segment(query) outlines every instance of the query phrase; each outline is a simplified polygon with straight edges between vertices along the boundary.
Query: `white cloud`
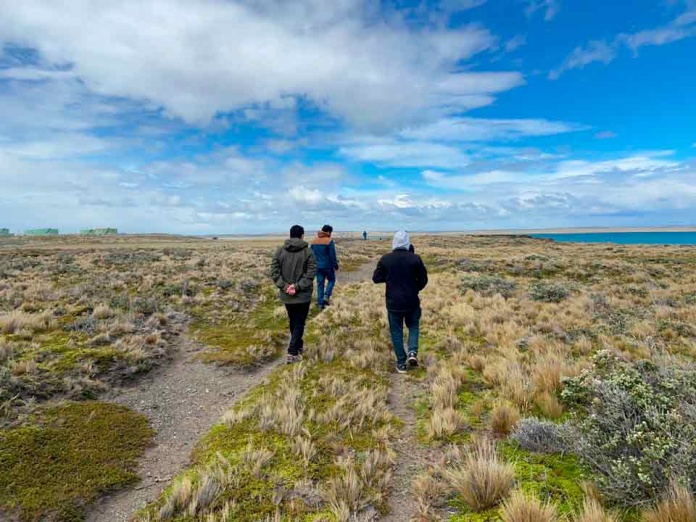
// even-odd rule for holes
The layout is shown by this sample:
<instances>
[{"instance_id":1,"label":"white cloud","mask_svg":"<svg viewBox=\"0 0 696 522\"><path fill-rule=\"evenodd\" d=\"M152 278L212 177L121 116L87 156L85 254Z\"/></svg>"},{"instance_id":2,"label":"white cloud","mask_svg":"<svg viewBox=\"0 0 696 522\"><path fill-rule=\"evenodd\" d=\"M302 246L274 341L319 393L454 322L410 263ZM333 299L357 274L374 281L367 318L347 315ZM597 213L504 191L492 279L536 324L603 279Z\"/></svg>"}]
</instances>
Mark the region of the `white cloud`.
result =
<instances>
[{"instance_id":1,"label":"white cloud","mask_svg":"<svg viewBox=\"0 0 696 522\"><path fill-rule=\"evenodd\" d=\"M432 142L385 140L368 141L339 148L339 154L353 161L370 162L383 166L400 167L430 167L450 169L463 167L469 163L469 157L456 147Z\"/></svg>"},{"instance_id":2,"label":"white cloud","mask_svg":"<svg viewBox=\"0 0 696 522\"><path fill-rule=\"evenodd\" d=\"M527 44L527 36L523 34L522 35L518 35L506 41L504 45L506 52L512 52L523 46Z\"/></svg>"},{"instance_id":3,"label":"white cloud","mask_svg":"<svg viewBox=\"0 0 696 522\"><path fill-rule=\"evenodd\" d=\"M478 189L482 186L486 186L503 183L518 183L521 181L530 182L529 178L525 179L524 174L520 172L512 172L497 170L476 173L469 175L461 175L449 176L440 172L427 170L423 172L423 179L429 184L434 187L452 190L460 190L464 191L472 189Z\"/></svg>"},{"instance_id":4,"label":"white cloud","mask_svg":"<svg viewBox=\"0 0 696 522\"><path fill-rule=\"evenodd\" d=\"M599 131L601 132L597 132L594 136L595 139L603 140L608 139L612 139L617 137L616 133L612 131Z\"/></svg>"},{"instance_id":5,"label":"white cloud","mask_svg":"<svg viewBox=\"0 0 696 522\"><path fill-rule=\"evenodd\" d=\"M439 6L444 10L452 13L465 11L470 10L483 5L488 1L486 0L441 0Z\"/></svg>"},{"instance_id":6,"label":"white cloud","mask_svg":"<svg viewBox=\"0 0 696 522\"><path fill-rule=\"evenodd\" d=\"M475 142L480 141L505 141L514 140L526 137L555 135L586 129L583 126L540 119L494 119L472 118L446 118L425 126L408 128L401 132L404 137L413 139L451 141Z\"/></svg>"},{"instance_id":7,"label":"white cloud","mask_svg":"<svg viewBox=\"0 0 696 522\"><path fill-rule=\"evenodd\" d=\"M344 0L322 4L314 0L299 0L290 4L272 0L243 1L191 0L125 0L113 3L76 0L61 3L58 17L56 3L50 0L21 2L0 0L0 40L38 49L45 63L70 67L67 74L80 78L92 92L150 102L189 122L203 124L216 114L294 96L307 97L320 107L356 125L375 128L411 121L423 109L489 103L491 94L520 84L520 76L509 73L486 73L456 72L457 64L494 45L496 40L487 30L473 26L456 29L408 29L405 24L387 19L375 24L374 4L361 0ZM56 74L33 69L23 72L25 78Z\"/></svg>"},{"instance_id":8,"label":"white cloud","mask_svg":"<svg viewBox=\"0 0 696 522\"><path fill-rule=\"evenodd\" d=\"M616 53L614 46L602 41L590 41L586 47L576 47L566 59L562 65L549 73L549 79L556 79L564 72L573 69L582 69L587 65L596 62L607 64L614 60Z\"/></svg>"},{"instance_id":9,"label":"white cloud","mask_svg":"<svg viewBox=\"0 0 696 522\"><path fill-rule=\"evenodd\" d=\"M527 6L525 10L526 15L530 17L538 11L543 11L545 21L551 21L558 13L560 9L560 0L527 0Z\"/></svg>"},{"instance_id":10,"label":"white cloud","mask_svg":"<svg viewBox=\"0 0 696 522\"><path fill-rule=\"evenodd\" d=\"M607 64L615 59L620 48L625 47L632 51L635 55L642 46L659 46L696 36L696 10L690 9L664 26L641 31L634 33L621 33L608 43L604 41L590 41L586 47L576 47L561 65L549 73L549 79L556 79L563 73L572 69L581 69L590 63L599 62Z\"/></svg>"},{"instance_id":11,"label":"white cloud","mask_svg":"<svg viewBox=\"0 0 696 522\"><path fill-rule=\"evenodd\" d=\"M696 35L696 27L682 27L674 25L642 31L632 34L624 34L619 36L619 40L623 43L630 49L635 52L641 47L646 46L659 46L678 41Z\"/></svg>"}]
</instances>

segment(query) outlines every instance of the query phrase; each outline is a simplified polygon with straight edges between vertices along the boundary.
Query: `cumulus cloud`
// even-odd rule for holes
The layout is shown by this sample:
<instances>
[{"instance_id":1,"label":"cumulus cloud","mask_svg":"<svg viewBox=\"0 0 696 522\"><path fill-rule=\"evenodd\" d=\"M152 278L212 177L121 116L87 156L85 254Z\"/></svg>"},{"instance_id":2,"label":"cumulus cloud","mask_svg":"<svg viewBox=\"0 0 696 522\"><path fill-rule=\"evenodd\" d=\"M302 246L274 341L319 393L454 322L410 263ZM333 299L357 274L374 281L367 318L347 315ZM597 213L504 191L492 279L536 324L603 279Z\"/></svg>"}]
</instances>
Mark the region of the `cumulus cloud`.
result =
<instances>
[{"instance_id":1,"label":"cumulus cloud","mask_svg":"<svg viewBox=\"0 0 696 522\"><path fill-rule=\"evenodd\" d=\"M62 68L61 72L34 69L4 73L25 79L57 75L77 77L96 93L145 101L164 108L169 114L203 126L217 114L291 97L307 97L317 106L357 126L381 128L411 120L423 109L444 106L467 106L491 102L487 95L519 85L519 75L457 71L457 63L493 46L496 39L485 29L471 25L458 29L427 28L414 29L390 17L378 17L373 4L364 0L342 0L329 3L305 0L290 3L273 0L238 1L197 0L126 0L119 2L68 1L60 3L60 16L56 16L56 3L50 0L15 1L0 0L0 40L38 50L44 63Z\"/></svg>"}]
</instances>

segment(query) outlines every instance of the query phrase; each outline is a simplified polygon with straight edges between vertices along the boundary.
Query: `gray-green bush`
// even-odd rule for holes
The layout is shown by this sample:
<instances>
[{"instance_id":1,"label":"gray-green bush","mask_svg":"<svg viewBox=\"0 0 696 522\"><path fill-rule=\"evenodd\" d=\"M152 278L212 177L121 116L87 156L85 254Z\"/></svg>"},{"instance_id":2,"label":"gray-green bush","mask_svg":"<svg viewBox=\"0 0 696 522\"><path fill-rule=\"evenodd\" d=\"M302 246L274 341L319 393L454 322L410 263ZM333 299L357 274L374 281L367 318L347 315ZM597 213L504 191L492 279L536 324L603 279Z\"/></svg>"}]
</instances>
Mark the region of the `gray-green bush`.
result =
<instances>
[{"instance_id":1,"label":"gray-green bush","mask_svg":"<svg viewBox=\"0 0 696 522\"><path fill-rule=\"evenodd\" d=\"M580 411L571 422L576 434L568 439L571 443L570 449L580 457L594 474L598 486L608 501L625 506L638 506L655 501L665 492L675 477L688 484L692 492L696 489L696 369L692 366L681 367L661 366L645 361L632 365L611 352L603 351L595 355L593 367L577 377L565 380L565 388L562 393L563 401Z\"/></svg>"}]
</instances>

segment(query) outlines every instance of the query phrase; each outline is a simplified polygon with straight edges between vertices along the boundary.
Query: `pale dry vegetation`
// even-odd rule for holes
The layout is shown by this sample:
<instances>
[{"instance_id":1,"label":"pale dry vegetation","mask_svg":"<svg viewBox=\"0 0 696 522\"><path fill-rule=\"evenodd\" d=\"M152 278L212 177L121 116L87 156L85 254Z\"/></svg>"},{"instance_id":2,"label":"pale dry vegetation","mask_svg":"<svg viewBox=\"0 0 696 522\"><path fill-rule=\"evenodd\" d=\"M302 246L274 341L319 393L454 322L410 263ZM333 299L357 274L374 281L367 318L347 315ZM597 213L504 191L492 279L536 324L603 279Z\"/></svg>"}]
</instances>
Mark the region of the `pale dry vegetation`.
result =
<instances>
[{"instance_id":1,"label":"pale dry vegetation","mask_svg":"<svg viewBox=\"0 0 696 522\"><path fill-rule=\"evenodd\" d=\"M424 391L414 405L417 421L413 443L426 451L429 460L414 462L411 492L415 500L414 520L490 521L679 522L693 516L696 460L693 433L696 398L688 383L693 382L696 347L696 254L695 248L558 244L522 238L464 237L414 237L415 248L429 266L431 283L423 293L420 369L405 377L407 385ZM393 355L390 350L382 288L365 281L339 285L330 309L310 319L303 364L281 368L225 416L195 448L192 467L175 479L163 496L138 515L138 520L377 520L388 511L394 465L393 441L404 429L389 402ZM58 260L65 253L10 254L0 266L14 277L0 280L0 380L15 397L18 383L38 382L49 363L73 357L68 373L85 390L99 390L96 381L108 384L125 352L131 361L147 361L140 371L166 358L172 328L190 321L190 334L208 347L200 355L209 362L248 366L276 357L285 338L284 312L264 274L274 244L219 244L211 246L93 251ZM356 268L389 249L387 242L339 242L342 268ZM64 348L42 355L57 338ZM602 356L618 363L606 372ZM109 365L94 355L109 352ZM582 485L585 480L595 485L591 495Z\"/></svg>"}]
</instances>

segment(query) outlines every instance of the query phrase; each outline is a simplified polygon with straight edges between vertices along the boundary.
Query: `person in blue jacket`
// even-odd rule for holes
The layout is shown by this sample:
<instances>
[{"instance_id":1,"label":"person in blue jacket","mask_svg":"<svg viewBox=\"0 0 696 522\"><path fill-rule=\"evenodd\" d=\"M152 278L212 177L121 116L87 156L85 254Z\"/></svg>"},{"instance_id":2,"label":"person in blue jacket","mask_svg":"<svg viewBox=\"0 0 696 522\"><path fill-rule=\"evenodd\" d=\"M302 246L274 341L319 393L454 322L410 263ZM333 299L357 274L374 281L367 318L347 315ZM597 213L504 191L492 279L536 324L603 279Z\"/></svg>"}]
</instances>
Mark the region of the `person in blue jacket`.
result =
<instances>
[{"instance_id":1,"label":"person in blue jacket","mask_svg":"<svg viewBox=\"0 0 696 522\"><path fill-rule=\"evenodd\" d=\"M332 225L324 225L311 244L311 248L315 256L317 263L317 304L320 309L330 305L330 301L336 279L336 273L339 269L335 246L334 242L331 237L333 230Z\"/></svg>"}]
</instances>

